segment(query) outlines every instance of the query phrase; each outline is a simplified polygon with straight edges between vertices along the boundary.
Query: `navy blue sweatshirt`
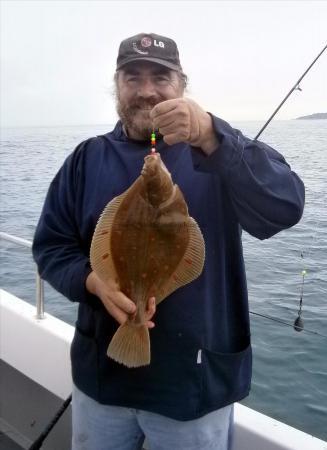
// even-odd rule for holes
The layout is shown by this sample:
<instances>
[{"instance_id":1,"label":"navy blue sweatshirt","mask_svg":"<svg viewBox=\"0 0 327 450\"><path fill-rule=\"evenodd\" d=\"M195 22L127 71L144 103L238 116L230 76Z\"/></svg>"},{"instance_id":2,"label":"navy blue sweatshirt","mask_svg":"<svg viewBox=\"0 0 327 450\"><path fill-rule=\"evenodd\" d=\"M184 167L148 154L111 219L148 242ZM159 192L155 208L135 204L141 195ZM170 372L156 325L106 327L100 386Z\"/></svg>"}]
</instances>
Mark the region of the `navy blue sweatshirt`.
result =
<instances>
[{"instance_id":1,"label":"navy blue sweatshirt","mask_svg":"<svg viewBox=\"0 0 327 450\"><path fill-rule=\"evenodd\" d=\"M219 148L209 156L185 143L168 146L162 140L158 142L157 148L174 181L183 193L191 215L201 227L206 247L206 257L204 269L200 277L175 291L158 306L154 320L157 326L151 330L151 365L130 369L110 359L106 354L107 345L119 325L105 309L100 300L86 291L85 282L90 271L89 252L92 236L100 214L108 202L126 190L140 174L144 159L149 152L149 143L129 139L124 133L120 121L112 132L85 141L68 157L50 185L33 243L33 252L41 277L70 300L80 303L75 334L71 350L73 381L82 391L101 403L143 409L181 420L190 420L243 398L249 393L251 378L251 350L247 291L241 240L241 229L260 239L265 239L298 222L302 215L304 203L304 188L301 181L278 152L263 143L249 140L222 120L212 116L215 130L220 143Z\"/></svg>"}]
</instances>

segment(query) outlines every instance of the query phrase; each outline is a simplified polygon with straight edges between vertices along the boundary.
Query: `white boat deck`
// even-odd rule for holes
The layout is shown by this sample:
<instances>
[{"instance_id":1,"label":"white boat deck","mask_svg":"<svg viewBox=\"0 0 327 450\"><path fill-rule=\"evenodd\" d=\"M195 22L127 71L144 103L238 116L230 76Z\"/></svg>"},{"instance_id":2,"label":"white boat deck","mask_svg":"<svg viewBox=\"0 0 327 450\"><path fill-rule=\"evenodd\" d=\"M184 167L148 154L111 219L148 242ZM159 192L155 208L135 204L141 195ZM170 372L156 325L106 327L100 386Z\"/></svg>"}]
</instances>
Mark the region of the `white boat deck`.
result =
<instances>
[{"instance_id":1,"label":"white boat deck","mask_svg":"<svg viewBox=\"0 0 327 450\"><path fill-rule=\"evenodd\" d=\"M8 367L14 368L17 373L21 373L36 386L40 386L54 398L58 400L58 404L70 394L72 385L69 353L71 341L73 337L74 328L68 324L46 313L44 320L36 320L35 315L35 307L0 289L0 349L1 361ZM314 437L239 404L235 404L235 440L233 450L327 450L327 443ZM6 450L16 450L23 448L37 436L36 430L32 430L20 447L15 447L13 442L7 441L7 447L2 448ZM64 450L69 450L69 448L44 446L43 449ZM0 404L1 416L5 415L5 405ZM53 414L48 411L48 418L45 422L44 426ZM1 420L6 424L6 417Z\"/></svg>"}]
</instances>

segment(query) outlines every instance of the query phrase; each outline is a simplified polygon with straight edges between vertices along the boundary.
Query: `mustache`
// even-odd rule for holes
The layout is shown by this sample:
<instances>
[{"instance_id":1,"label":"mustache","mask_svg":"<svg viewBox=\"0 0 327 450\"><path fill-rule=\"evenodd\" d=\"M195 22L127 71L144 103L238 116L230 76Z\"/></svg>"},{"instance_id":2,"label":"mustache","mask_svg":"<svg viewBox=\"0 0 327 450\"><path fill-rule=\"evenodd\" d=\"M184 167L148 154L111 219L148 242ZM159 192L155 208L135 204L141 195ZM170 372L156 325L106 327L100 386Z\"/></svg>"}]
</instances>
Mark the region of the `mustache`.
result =
<instances>
[{"instance_id":1,"label":"mustache","mask_svg":"<svg viewBox=\"0 0 327 450\"><path fill-rule=\"evenodd\" d=\"M135 98L129 102L126 106L130 109L136 109L134 110L141 109L151 109L159 103L165 100L165 99L158 96L154 97L155 96L147 98L138 97L140 98Z\"/></svg>"},{"instance_id":2,"label":"mustache","mask_svg":"<svg viewBox=\"0 0 327 450\"><path fill-rule=\"evenodd\" d=\"M160 102L161 101L150 101L152 102L146 101L136 101L138 102L134 102L128 105L128 109L136 110L141 109L145 109L152 110L154 106Z\"/></svg>"}]
</instances>

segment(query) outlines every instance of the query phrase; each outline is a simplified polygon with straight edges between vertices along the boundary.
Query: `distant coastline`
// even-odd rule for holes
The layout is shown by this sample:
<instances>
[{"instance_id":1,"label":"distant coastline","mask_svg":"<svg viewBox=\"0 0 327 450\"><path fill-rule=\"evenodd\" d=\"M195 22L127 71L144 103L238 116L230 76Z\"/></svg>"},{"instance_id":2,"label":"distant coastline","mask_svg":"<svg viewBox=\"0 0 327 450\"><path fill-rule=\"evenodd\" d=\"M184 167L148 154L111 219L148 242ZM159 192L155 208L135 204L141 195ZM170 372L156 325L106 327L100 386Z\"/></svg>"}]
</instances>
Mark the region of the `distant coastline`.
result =
<instances>
[{"instance_id":1,"label":"distant coastline","mask_svg":"<svg viewBox=\"0 0 327 450\"><path fill-rule=\"evenodd\" d=\"M327 113L316 113L314 114L298 117L294 120L308 120L327 119Z\"/></svg>"}]
</instances>

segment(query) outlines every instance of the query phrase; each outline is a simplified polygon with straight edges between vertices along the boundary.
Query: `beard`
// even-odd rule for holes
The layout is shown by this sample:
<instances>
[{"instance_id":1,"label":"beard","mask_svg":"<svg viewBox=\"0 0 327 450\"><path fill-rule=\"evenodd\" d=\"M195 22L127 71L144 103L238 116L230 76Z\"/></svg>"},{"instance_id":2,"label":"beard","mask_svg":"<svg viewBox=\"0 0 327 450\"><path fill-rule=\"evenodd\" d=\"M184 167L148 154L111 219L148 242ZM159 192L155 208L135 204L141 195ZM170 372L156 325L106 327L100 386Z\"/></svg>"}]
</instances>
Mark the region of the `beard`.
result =
<instances>
[{"instance_id":1,"label":"beard","mask_svg":"<svg viewBox=\"0 0 327 450\"><path fill-rule=\"evenodd\" d=\"M150 140L151 134L153 131L152 121L150 117L150 112L154 106L166 99L161 98L137 99L128 103L121 100L118 90L116 96L116 107L118 115L126 130L129 136L130 137L137 140Z\"/></svg>"}]
</instances>

